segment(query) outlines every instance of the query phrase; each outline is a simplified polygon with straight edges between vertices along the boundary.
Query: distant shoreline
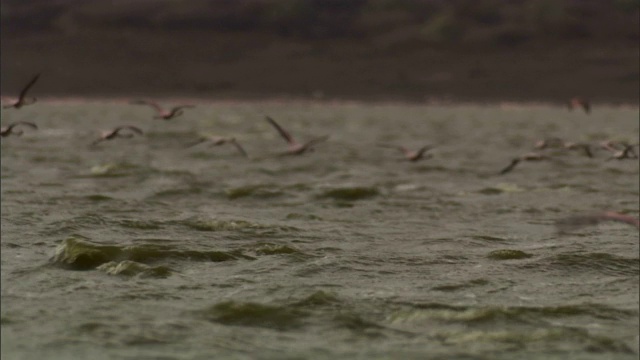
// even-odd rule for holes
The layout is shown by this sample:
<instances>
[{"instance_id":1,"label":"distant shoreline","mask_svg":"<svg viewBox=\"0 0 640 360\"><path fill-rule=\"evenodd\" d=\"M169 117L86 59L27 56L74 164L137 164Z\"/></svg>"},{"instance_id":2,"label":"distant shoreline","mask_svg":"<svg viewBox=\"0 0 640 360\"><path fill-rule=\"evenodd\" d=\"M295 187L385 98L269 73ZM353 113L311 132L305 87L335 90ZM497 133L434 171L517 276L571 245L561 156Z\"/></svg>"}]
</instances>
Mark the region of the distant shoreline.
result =
<instances>
[{"instance_id":1,"label":"distant shoreline","mask_svg":"<svg viewBox=\"0 0 640 360\"><path fill-rule=\"evenodd\" d=\"M239 99L249 100L279 98L330 100L425 102L430 100L461 103L542 102L562 104L575 96L585 97L593 103L640 104L640 47L619 42L603 43L579 42L550 44L542 43L512 48L460 48L442 49L426 47L419 43L398 48L380 49L369 43L356 40L304 41L242 33L144 32L121 33L98 31L88 31L72 36L56 33L32 33L16 36L6 32L1 34L1 90L3 95L15 95L35 72L44 73L32 91L34 96L73 96L115 98L122 97L173 97Z\"/></svg>"},{"instance_id":2,"label":"distant shoreline","mask_svg":"<svg viewBox=\"0 0 640 360\"><path fill-rule=\"evenodd\" d=\"M183 103L211 105L220 104L263 104L267 105L290 104L295 104L328 106L332 105L341 106L400 106L404 105L409 106L476 106L499 107L505 109L532 108L565 108L566 104L562 103L538 101L521 101L517 102L511 101L456 101L433 99L427 99L423 101L401 100L332 99L293 98L295 97L227 98L191 97L183 96L159 96L151 98L157 101L172 103ZM133 99L141 99L145 97L97 96L39 96L38 103L63 104L94 103L128 104ZM635 103L608 103L604 102L591 104L597 109L604 108L640 110L640 105ZM2 104L14 97L8 96L2 96Z\"/></svg>"}]
</instances>

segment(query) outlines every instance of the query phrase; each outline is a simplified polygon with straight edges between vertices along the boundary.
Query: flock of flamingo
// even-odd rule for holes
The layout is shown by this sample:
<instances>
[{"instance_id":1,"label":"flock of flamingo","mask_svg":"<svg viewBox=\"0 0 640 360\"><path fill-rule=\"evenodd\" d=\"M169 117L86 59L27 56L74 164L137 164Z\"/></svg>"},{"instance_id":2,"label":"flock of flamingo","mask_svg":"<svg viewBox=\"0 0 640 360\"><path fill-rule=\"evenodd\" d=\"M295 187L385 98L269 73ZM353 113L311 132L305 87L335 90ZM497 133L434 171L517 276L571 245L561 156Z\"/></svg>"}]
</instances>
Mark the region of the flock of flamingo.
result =
<instances>
[{"instance_id":1,"label":"flock of flamingo","mask_svg":"<svg viewBox=\"0 0 640 360\"><path fill-rule=\"evenodd\" d=\"M638 143L630 144L625 142L608 140L602 142L597 146L586 143L568 142L559 138L554 137L537 141L534 145L535 152L530 152L512 159L510 163L498 173L502 175L511 172L520 162L549 160L551 156L540 151L547 149L558 149L570 151L577 150L582 151L584 155L590 158L594 157L594 149L598 147L612 153L605 161L613 160L638 159L638 155L633 148L640 146ZM640 219L617 212L608 211L591 214L575 216L558 220L555 225L560 233L570 232L585 226L594 225L607 221L619 222L631 225L640 229ZM311 150L317 144L328 140L329 136L318 137L304 143L300 143L286 130L279 125L273 118L266 116L266 121L272 125L289 146L282 155L300 155ZM124 125L102 132L100 136L89 145L94 146L102 142L119 138L130 138L136 135L140 136L145 133L139 128L131 125ZM135 100L130 104L145 105L152 107L158 114L153 119L170 120L183 114L183 109L192 108L194 105L183 105L166 108L151 100ZM10 104L2 107L6 109L11 108L17 109L33 104L38 100L34 97L26 97L29 91L40 78L40 74L36 74L22 89L17 99ZM393 148L401 151L405 159L413 162L431 157L428 153L433 147L429 145L423 147L416 151L400 146L381 144L382 147ZM207 142L212 146L230 144L235 146L242 156L248 157L247 153L235 138L227 138L215 136L201 138L196 142L187 147L191 147ZM6 137L10 135L19 136L24 132L21 128L28 127L34 129L38 129L37 125L31 122L23 121L16 121L0 128L0 137ZM569 111L580 107L587 115L591 110L591 105L586 99L575 97L568 102Z\"/></svg>"}]
</instances>

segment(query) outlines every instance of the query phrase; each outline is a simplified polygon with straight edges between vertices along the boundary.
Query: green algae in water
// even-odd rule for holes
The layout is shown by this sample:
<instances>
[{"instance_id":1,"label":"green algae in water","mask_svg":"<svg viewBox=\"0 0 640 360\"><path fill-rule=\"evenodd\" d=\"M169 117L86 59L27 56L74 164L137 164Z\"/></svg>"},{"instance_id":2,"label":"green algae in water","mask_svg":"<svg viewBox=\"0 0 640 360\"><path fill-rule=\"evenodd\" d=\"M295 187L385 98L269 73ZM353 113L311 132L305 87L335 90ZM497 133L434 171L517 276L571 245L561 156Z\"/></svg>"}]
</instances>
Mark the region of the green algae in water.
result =
<instances>
[{"instance_id":1,"label":"green algae in water","mask_svg":"<svg viewBox=\"0 0 640 360\"><path fill-rule=\"evenodd\" d=\"M103 264L97 267L98 270L102 270L111 275L134 276L139 276L145 278L165 278L170 276L172 272L167 266L151 266L127 260L125 261L117 262L113 261Z\"/></svg>"},{"instance_id":2,"label":"green algae in water","mask_svg":"<svg viewBox=\"0 0 640 360\"><path fill-rule=\"evenodd\" d=\"M293 304L297 307L309 308L340 304L340 302L336 295L325 291L320 290L313 293L307 297Z\"/></svg>"},{"instance_id":3,"label":"green algae in water","mask_svg":"<svg viewBox=\"0 0 640 360\"><path fill-rule=\"evenodd\" d=\"M247 232L270 231L278 232L285 231L283 232L298 231L298 228L287 226L281 226L265 225L242 220L223 220L207 219L192 218L180 221L180 223L192 229L199 231L209 231L213 232L218 231L238 231Z\"/></svg>"},{"instance_id":4,"label":"green algae in water","mask_svg":"<svg viewBox=\"0 0 640 360\"><path fill-rule=\"evenodd\" d=\"M321 217L311 214L289 213L291 214L287 214L286 219L289 220L323 220Z\"/></svg>"},{"instance_id":5,"label":"green algae in water","mask_svg":"<svg viewBox=\"0 0 640 360\"><path fill-rule=\"evenodd\" d=\"M249 302L243 303L232 301L227 301L216 304L205 310L200 313L213 322L229 325L262 327L280 330L286 330L301 327L303 318L308 317L306 313L297 309L286 306L275 306Z\"/></svg>"},{"instance_id":6,"label":"green algae in water","mask_svg":"<svg viewBox=\"0 0 640 360\"><path fill-rule=\"evenodd\" d=\"M332 189L325 191L315 197L322 199L327 198L336 200L349 201L354 201L366 199L374 197L379 195L380 191L376 188L372 187L345 187L339 188Z\"/></svg>"},{"instance_id":7,"label":"green algae in water","mask_svg":"<svg viewBox=\"0 0 640 360\"><path fill-rule=\"evenodd\" d=\"M64 240L57 248L53 260L55 262L73 270L88 270L93 269L105 263L118 256L122 252L117 246L110 246L94 244L76 237L72 237Z\"/></svg>"},{"instance_id":8,"label":"green algae in water","mask_svg":"<svg viewBox=\"0 0 640 360\"><path fill-rule=\"evenodd\" d=\"M96 165L90 168L90 172L91 176L102 177L115 177L124 176L123 167L118 164L112 163L101 165Z\"/></svg>"},{"instance_id":9,"label":"green algae in water","mask_svg":"<svg viewBox=\"0 0 640 360\"><path fill-rule=\"evenodd\" d=\"M109 262L119 262L127 260L144 263L170 259L186 259L192 261L203 261L220 262L240 259L253 260L253 257L245 255L240 250L226 251L214 251L178 250L169 246L150 245L122 246L96 244L74 237L66 239L59 245L53 258L53 262L73 270L91 270Z\"/></svg>"},{"instance_id":10,"label":"green algae in water","mask_svg":"<svg viewBox=\"0 0 640 360\"><path fill-rule=\"evenodd\" d=\"M192 219L188 219L183 222L183 224L195 230L200 231L223 231L238 230L248 228L256 227L258 225L242 220L212 220Z\"/></svg>"},{"instance_id":11,"label":"green algae in water","mask_svg":"<svg viewBox=\"0 0 640 360\"><path fill-rule=\"evenodd\" d=\"M451 292L466 289L477 286L483 286L489 284L488 280L480 279L477 279L459 284L442 285L433 287L432 290L439 291L447 292Z\"/></svg>"},{"instance_id":12,"label":"green algae in water","mask_svg":"<svg viewBox=\"0 0 640 360\"><path fill-rule=\"evenodd\" d=\"M96 195L90 195L86 196L87 199L92 201L97 202L113 200L113 198L108 196L99 194L94 194Z\"/></svg>"},{"instance_id":13,"label":"green algae in water","mask_svg":"<svg viewBox=\"0 0 640 360\"><path fill-rule=\"evenodd\" d=\"M126 255L125 259L145 263L169 259L184 259L192 261L203 261L220 262L241 259L253 260L253 258L243 254L240 250L220 251L178 250L172 246L150 245L139 245L135 246L130 246L122 247Z\"/></svg>"},{"instance_id":14,"label":"green algae in water","mask_svg":"<svg viewBox=\"0 0 640 360\"><path fill-rule=\"evenodd\" d=\"M508 240L503 238L490 236L482 235L474 235L470 237L476 240L480 240L490 242L507 242Z\"/></svg>"},{"instance_id":15,"label":"green algae in water","mask_svg":"<svg viewBox=\"0 0 640 360\"><path fill-rule=\"evenodd\" d=\"M131 220L123 220L119 222L119 225L125 228L137 229L142 230L154 230L161 229L161 227L157 222L153 221Z\"/></svg>"},{"instance_id":16,"label":"green algae in water","mask_svg":"<svg viewBox=\"0 0 640 360\"><path fill-rule=\"evenodd\" d=\"M153 197L172 197L188 195L197 195L203 193L203 189L199 187L187 187L183 188L163 190L155 193Z\"/></svg>"},{"instance_id":17,"label":"green algae in water","mask_svg":"<svg viewBox=\"0 0 640 360\"><path fill-rule=\"evenodd\" d=\"M514 184L500 183L494 187L490 187L484 188L478 191L478 193L486 195L496 195L504 193L516 192L520 192L525 191L525 189Z\"/></svg>"},{"instance_id":18,"label":"green algae in water","mask_svg":"<svg viewBox=\"0 0 640 360\"><path fill-rule=\"evenodd\" d=\"M497 250L490 252L487 256L488 258L496 260L504 260L523 259L532 257L533 255L524 252L519 250L501 249L502 250Z\"/></svg>"},{"instance_id":19,"label":"green algae in water","mask_svg":"<svg viewBox=\"0 0 640 360\"><path fill-rule=\"evenodd\" d=\"M241 198L248 197L260 199L265 199L279 197L284 195L284 192L275 188L275 186L271 185L250 185L248 186L238 187L225 190L226 197L232 200Z\"/></svg>"},{"instance_id":20,"label":"green algae in water","mask_svg":"<svg viewBox=\"0 0 640 360\"><path fill-rule=\"evenodd\" d=\"M382 332L386 328L372 321L367 320L359 315L351 313L342 313L333 317L333 322L337 327L346 329L356 334L372 338L385 338Z\"/></svg>"},{"instance_id":21,"label":"green algae in water","mask_svg":"<svg viewBox=\"0 0 640 360\"><path fill-rule=\"evenodd\" d=\"M289 254L302 254L301 251L293 247L286 245L282 245L270 243L263 243L258 245L258 246L255 250L256 254L261 255L268 255Z\"/></svg>"}]
</instances>

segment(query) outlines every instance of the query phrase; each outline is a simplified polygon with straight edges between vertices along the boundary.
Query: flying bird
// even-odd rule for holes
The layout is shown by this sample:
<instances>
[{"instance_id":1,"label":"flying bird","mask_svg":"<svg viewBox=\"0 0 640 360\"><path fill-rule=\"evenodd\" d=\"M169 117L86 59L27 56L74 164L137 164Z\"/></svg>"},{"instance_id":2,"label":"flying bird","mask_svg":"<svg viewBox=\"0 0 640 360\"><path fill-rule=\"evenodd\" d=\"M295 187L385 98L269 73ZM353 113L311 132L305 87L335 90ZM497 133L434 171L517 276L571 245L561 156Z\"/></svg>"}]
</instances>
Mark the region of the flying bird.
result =
<instances>
[{"instance_id":1,"label":"flying bird","mask_svg":"<svg viewBox=\"0 0 640 360\"><path fill-rule=\"evenodd\" d=\"M92 146L96 145L101 142L104 141L112 140L119 137L122 138L132 138L135 134L139 135L143 135L143 131L137 127L128 125L123 126L119 126L111 130L103 131L98 139L91 143ZM120 133L125 130L129 130L131 133Z\"/></svg>"},{"instance_id":2,"label":"flying bird","mask_svg":"<svg viewBox=\"0 0 640 360\"><path fill-rule=\"evenodd\" d=\"M614 159L618 160L629 159L638 159L638 155L633 148L640 145L640 144L628 144L624 142L605 141L600 144L602 148L612 153L612 156L604 161L609 161Z\"/></svg>"},{"instance_id":3,"label":"flying bird","mask_svg":"<svg viewBox=\"0 0 640 360\"><path fill-rule=\"evenodd\" d=\"M555 224L559 233L564 233L579 229L583 227L596 225L607 221L618 222L628 224L640 229L640 219L627 215L610 211L605 212L573 216L558 220Z\"/></svg>"},{"instance_id":4,"label":"flying bird","mask_svg":"<svg viewBox=\"0 0 640 360\"><path fill-rule=\"evenodd\" d=\"M303 144L299 143L292 137L290 133L285 130L274 120L270 117L266 115L266 120L272 125L285 140L289 145L288 150L282 155L298 155L302 154L307 151L312 150L314 145L321 142L326 141L329 137L329 135L315 138Z\"/></svg>"},{"instance_id":5,"label":"flying bird","mask_svg":"<svg viewBox=\"0 0 640 360\"><path fill-rule=\"evenodd\" d=\"M599 143L601 148L611 152L615 152L621 150L621 148L623 148L628 145L628 143L624 141L606 140Z\"/></svg>"},{"instance_id":6,"label":"flying bird","mask_svg":"<svg viewBox=\"0 0 640 360\"><path fill-rule=\"evenodd\" d=\"M39 73L32 78L22 90L19 95L19 97L14 103L7 105L3 106L3 108L14 108L19 109L24 106L33 104L38 100L34 97L30 98L26 98L27 93L30 89L36 83L39 78L41 74Z\"/></svg>"},{"instance_id":7,"label":"flying bird","mask_svg":"<svg viewBox=\"0 0 640 360\"><path fill-rule=\"evenodd\" d=\"M424 154L429 150L433 149L434 147L430 145L424 146L417 151L411 150L403 146L386 145L382 144L381 147L392 148L397 149L402 152L405 158L410 161L414 162L424 158L430 158L432 154Z\"/></svg>"},{"instance_id":8,"label":"flying bird","mask_svg":"<svg viewBox=\"0 0 640 360\"><path fill-rule=\"evenodd\" d=\"M510 164L500 171L500 175L503 175L513 170L513 168L517 165L522 161L536 161L547 160L550 158L543 154L534 152L525 154L513 159Z\"/></svg>"},{"instance_id":9,"label":"flying bird","mask_svg":"<svg viewBox=\"0 0 640 360\"><path fill-rule=\"evenodd\" d=\"M548 149L578 150L582 150L587 157L594 158L593 153L589 144L583 143L568 142L561 139L557 137L553 137L539 140L534 144L534 148L539 150Z\"/></svg>"},{"instance_id":10,"label":"flying bird","mask_svg":"<svg viewBox=\"0 0 640 360\"><path fill-rule=\"evenodd\" d=\"M231 144L235 146L238 150L244 157L248 157L248 155L244 149L237 141L235 138L228 138L216 136L209 136L207 137L202 137L196 142L186 147L190 148L196 146L202 143L208 142L210 147L216 146L220 146L226 144Z\"/></svg>"},{"instance_id":11,"label":"flying bird","mask_svg":"<svg viewBox=\"0 0 640 360\"><path fill-rule=\"evenodd\" d=\"M173 118L177 117L183 114L183 110L181 109L188 108L193 108L195 105L181 105L173 107L168 109L163 107L154 101L148 100L138 100L130 102L132 104L145 105L151 106L158 114L152 118L157 119L169 120Z\"/></svg>"},{"instance_id":12,"label":"flying bird","mask_svg":"<svg viewBox=\"0 0 640 360\"><path fill-rule=\"evenodd\" d=\"M568 108L570 111L576 108L582 108L587 115L591 110L591 106L589 101L581 97L576 97L571 98L568 104Z\"/></svg>"},{"instance_id":13,"label":"flying bird","mask_svg":"<svg viewBox=\"0 0 640 360\"><path fill-rule=\"evenodd\" d=\"M22 125L28 126L34 129L38 129L37 125L33 123L24 121L19 121L11 123L8 125L0 128L0 135L1 137L5 137L10 135L13 134L17 136L21 136L23 134L23 130L16 130L16 127Z\"/></svg>"}]
</instances>

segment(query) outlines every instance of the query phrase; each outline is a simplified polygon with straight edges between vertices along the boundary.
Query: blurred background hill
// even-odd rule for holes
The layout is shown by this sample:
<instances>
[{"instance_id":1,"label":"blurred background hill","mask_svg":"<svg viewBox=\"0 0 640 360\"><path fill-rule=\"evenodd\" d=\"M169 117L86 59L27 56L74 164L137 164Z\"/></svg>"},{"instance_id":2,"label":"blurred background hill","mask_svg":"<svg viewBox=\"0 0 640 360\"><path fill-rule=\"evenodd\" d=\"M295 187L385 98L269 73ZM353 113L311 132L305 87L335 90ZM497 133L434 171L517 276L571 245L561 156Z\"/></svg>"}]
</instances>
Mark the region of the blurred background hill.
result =
<instances>
[{"instance_id":1,"label":"blurred background hill","mask_svg":"<svg viewBox=\"0 0 640 360\"><path fill-rule=\"evenodd\" d=\"M40 94L59 96L190 96L208 98L265 98L277 97L380 100L545 101L562 102L577 94L602 102L638 103L640 95L640 0L450 0L13 0L1 0L1 88L3 96L16 93L33 73L44 72L37 89Z\"/></svg>"}]
</instances>

